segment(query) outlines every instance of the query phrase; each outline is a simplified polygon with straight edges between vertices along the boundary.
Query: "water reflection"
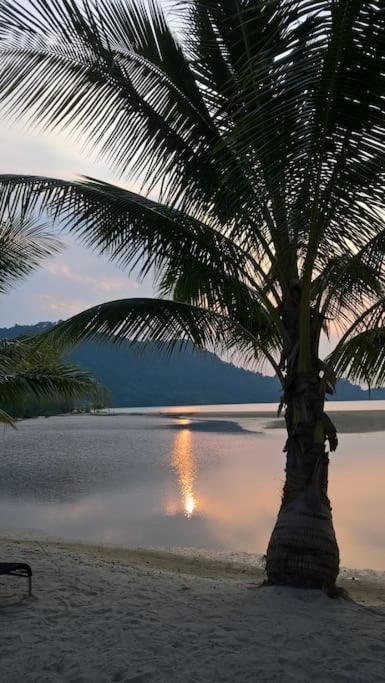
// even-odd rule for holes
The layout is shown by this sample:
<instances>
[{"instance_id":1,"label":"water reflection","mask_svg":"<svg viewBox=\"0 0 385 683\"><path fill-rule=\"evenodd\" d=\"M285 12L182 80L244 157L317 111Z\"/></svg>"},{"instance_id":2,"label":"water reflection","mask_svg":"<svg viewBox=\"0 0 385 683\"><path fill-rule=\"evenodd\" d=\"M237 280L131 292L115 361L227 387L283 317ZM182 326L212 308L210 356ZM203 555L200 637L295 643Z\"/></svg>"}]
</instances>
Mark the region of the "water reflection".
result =
<instances>
[{"instance_id":1,"label":"water reflection","mask_svg":"<svg viewBox=\"0 0 385 683\"><path fill-rule=\"evenodd\" d=\"M113 417L73 416L31 420L20 423L17 431L2 433L0 441L0 526L4 529L25 529L27 524L35 536L42 532L68 539L139 546L155 545L192 547L264 553L279 506L284 475L284 431L265 428L265 418L234 416L245 432L191 430L198 418L185 415L180 417L122 416ZM339 451L331 458L330 489L336 529L343 565L385 569L385 534L383 521L385 514L385 489L384 430L380 432L341 434ZM179 427L176 431L164 429L166 424ZM254 433L264 428L264 434Z\"/></svg>"},{"instance_id":2,"label":"water reflection","mask_svg":"<svg viewBox=\"0 0 385 683\"><path fill-rule=\"evenodd\" d=\"M193 453L192 444L192 433L188 427L190 420L183 418L178 423L185 426L176 434L172 456L172 465L177 473L182 500L182 506L186 517L190 519L197 507L197 502L194 491L196 476L196 466Z\"/></svg>"}]
</instances>

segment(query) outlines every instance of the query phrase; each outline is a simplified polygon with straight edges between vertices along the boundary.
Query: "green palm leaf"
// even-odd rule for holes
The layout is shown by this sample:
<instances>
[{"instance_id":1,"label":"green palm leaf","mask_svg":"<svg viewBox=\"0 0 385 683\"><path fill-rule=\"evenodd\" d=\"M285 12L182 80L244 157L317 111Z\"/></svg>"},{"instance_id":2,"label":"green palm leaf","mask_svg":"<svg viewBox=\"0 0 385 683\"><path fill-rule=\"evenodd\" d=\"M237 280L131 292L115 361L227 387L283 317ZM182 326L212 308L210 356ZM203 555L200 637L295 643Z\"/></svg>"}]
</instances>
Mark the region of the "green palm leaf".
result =
<instances>
[{"instance_id":1,"label":"green palm leaf","mask_svg":"<svg viewBox=\"0 0 385 683\"><path fill-rule=\"evenodd\" d=\"M0 402L7 405L14 404L23 398L30 396L42 398L46 397L85 398L93 395L96 390L96 383L88 373L63 362L56 349L51 346L36 346L36 340L32 339L0 340ZM39 266L45 258L57 252L62 244L38 222L26 218L18 219L14 216L12 220L8 220L0 223L0 293L4 294L18 280L25 277ZM12 418L5 410L0 410L0 422L6 425L15 426Z\"/></svg>"},{"instance_id":2,"label":"green palm leaf","mask_svg":"<svg viewBox=\"0 0 385 683\"><path fill-rule=\"evenodd\" d=\"M15 368L14 373L0 373L0 401L14 403L23 398L30 396L40 398L55 398L62 397L68 399L90 398L95 394L96 386L94 381L90 374L74 366L58 362L52 366L46 364L25 370Z\"/></svg>"},{"instance_id":3,"label":"green palm leaf","mask_svg":"<svg viewBox=\"0 0 385 683\"><path fill-rule=\"evenodd\" d=\"M39 335L21 339L0 341L0 402L7 405L16 405L19 401L31 398L47 398L85 399L91 400L97 393L99 388L91 374L77 367L62 361L58 348L51 344L43 343ZM12 418L5 412L1 410L0 420L7 424L14 424Z\"/></svg>"}]
</instances>

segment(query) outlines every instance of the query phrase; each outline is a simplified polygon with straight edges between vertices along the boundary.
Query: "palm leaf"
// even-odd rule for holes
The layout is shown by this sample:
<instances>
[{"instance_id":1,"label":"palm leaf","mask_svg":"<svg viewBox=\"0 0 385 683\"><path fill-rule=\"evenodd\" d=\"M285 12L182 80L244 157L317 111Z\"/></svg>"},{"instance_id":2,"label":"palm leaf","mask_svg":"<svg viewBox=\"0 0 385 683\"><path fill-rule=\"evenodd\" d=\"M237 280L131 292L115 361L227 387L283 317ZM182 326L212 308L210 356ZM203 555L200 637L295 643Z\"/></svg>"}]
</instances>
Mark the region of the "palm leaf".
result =
<instances>
[{"instance_id":1,"label":"palm leaf","mask_svg":"<svg viewBox=\"0 0 385 683\"><path fill-rule=\"evenodd\" d=\"M94 395L96 388L95 382L89 373L69 364L58 363L53 366L48 365L36 366L28 370L15 371L14 373L0 374L0 401L14 403L29 396L40 398L55 398L78 399L90 398Z\"/></svg>"},{"instance_id":2,"label":"palm leaf","mask_svg":"<svg viewBox=\"0 0 385 683\"><path fill-rule=\"evenodd\" d=\"M385 381L385 327L379 327L365 330L348 339L342 344L331 354L327 360L328 364L332 365L337 374L346 378L354 382L365 383L370 387L380 387L384 385Z\"/></svg>"},{"instance_id":3,"label":"palm leaf","mask_svg":"<svg viewBox=\"0 0 385 683\"><path fill-rule=\"evenodd\" d=\"M43 342L40 335L34 335L29 337L0 341L0 402L9 405L16 404L21 400L30 398L42 398L91 399L98 394L99 387L90 373L68 363L62 361L58 347ZM3 421L8 421L7 413L3 412Z\"/></svg>"},{"instance_id":4,"label":"palm leaf","mask_svg":"<svg viewBox=\"0 0 385 683\"><path fill-rule=\"evenodd\" d=\"M364 259L362 252L355 254L346 254L341 257L331 258L323 272L312 284L314 297L323 300L322 307L322 314L332 319L350 320L356 318L359 313L365 310L384 293L381 272L376 261L369 259Z\"/></svg>"},{"instance_id":5,"label":"palm leaf","mask_svg":"<svg viewBox=\"0 0 385 683\"><path fill-rule=\"evenodd\" d=\"M148 188L160 185L162 197L193 207L198 205L207 211L214 201L223 213L230 200L240 207L233 185L223 188L219 178L220 169L213 158L213 143L219 142L218 131L212 124L202 96L180 46L168 28L158 4L151 2L146 6L136 2L123 3L106 0L94 4L85 0L48 3L44 0L35 0L31 13L17 0L11 3L5 0L0 8L0 88L7 111L13 115L27 115L41 125L53 128L82 129L91 143L121 172L144 173Z\"/></svg>"},{"instance_id":6,"label":"palm leaf","mask_svg":"<svg viewBox=\"0 0 385 683\"><path fill-rule=\"evenodd\" d=\"M58 239L52 236L43 225L32 219L19 219L16 214L12 220L6 220L0 223L0 293L6 292L17 280L25 277L38 267L44 259L60 250L61 244Z\"/></svg>"},{"instance_id":7,"label":"palm leaf","mask_svg":"<svg viewBox=\"0 0 385 683\"><path fill-rule=\"evenodd\" d=\"M216 271L226 273L241 280L250 280L250 274L254 269L252 255L213 227L182 212L168 207L125 189L92 179L73 182L30 176L0 176L1 194L1 212L4 217L13 217L16 210L26 217L47 210L52 219L59 218L66 228L76 233L84 243L126 267L134 268L140 263L141 274L145 275L152 267L160 268L177 254L196 263L209 263Z\"/></svg>"},{"instance_id":8,"label":"palm leaf","mask_svg":"<svg viewBox=\"0 0 385 683\"><path fill-rule=\"evenodd\" d=\"M199 348L203 348L231 354L235 356L241 354L245 361L257 363L268 357L278 371L278 365L274 358L275 350L279 343L275 329L269 317L261 307L254 306L253 316L246 321L248 326L243 327L237 318L222 315L207 309L182 302L160 299L138 299L112 301L89 309L56 326L41 336L43 343L58 345L60 349L84 340L96 339L102 342L109 341L114 343L153 342L166 351L170 351L176 346L183 348L189 341Z\"/></svg>"}]
</instances>

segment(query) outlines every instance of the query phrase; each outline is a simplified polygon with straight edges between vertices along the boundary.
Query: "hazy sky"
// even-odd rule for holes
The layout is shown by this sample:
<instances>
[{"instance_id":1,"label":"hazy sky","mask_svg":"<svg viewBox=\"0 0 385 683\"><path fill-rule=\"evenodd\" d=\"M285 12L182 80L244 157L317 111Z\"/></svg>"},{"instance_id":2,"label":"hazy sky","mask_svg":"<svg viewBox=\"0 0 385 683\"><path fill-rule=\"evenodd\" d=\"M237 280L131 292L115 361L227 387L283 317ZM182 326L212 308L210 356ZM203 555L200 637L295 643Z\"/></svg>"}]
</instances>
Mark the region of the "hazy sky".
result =
<instances>
[{"instance_id":1,"label":"hazy sky","mask_svg":"<svg viewBox=\"0 0 385 683\"><path fill-rule=\"evenodd\" d=\"M45 266L16 287L10 294L2 297L0 326L8 326L18 323L33 323L45 320L55 320L66 317L92 305L109 300L133 296L152 295L151 283L139 285L122 271L102 257L98 257L75 242L71 236L61 234L61 238L65 243L66 247L62 253L46 261ZM81 152L80 148L71 143L66 136L44 135L29 130L22 125L13 123L3 117L0 121L0 173L20 173L44 175L69 178L75 175L89 175L113 182L117 180L108 167Z\"/></svg>"}]
</instances>

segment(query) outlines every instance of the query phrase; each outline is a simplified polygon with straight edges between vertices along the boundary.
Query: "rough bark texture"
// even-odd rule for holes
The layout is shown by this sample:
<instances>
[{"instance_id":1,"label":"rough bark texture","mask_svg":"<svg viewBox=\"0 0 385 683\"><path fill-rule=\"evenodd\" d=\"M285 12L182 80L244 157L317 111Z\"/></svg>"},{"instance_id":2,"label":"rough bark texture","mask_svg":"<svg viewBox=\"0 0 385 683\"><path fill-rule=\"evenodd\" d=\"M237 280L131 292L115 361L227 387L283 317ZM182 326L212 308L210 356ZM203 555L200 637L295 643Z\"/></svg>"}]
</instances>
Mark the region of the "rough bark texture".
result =
<instances>
[{"instance_id":1,"label":"rough bark texture","mask_svg":"<svg viewBox=\"0 0 385 683\"><path fill-rule=\"evenodd\" d=\"M335 433L330 422L324 412L324 395L322 381L317 374L296 374L287 390L286 409L286 420L288 437L285 449L287 454L286 475L281 507L276 524L271 537L267 553L267 570L268 582L273 584L325 588L330 588L334 585L339 569L339 553L332 521L331 508L327 493L329 460L325 445L327 434L331 444L336 444Z\"/></svg>"},{"instance_id":2,"label":"rough bark texture","mask_svg":"<svg viewBox=\"0 0 385 683\"><path fill-rule=\"evenodd\" d=\"M335 427L324 411L325 392L333 393L335 379L332 372L318 357L319 336L323 319L316 311L312 312L311 329L311 372L299 372L299 306L301 295L301 283L292 280L289 293L282 310L282 319L286 334L285 343L281 365L286 377L283 401L286 406L285 415L288 437L285 448L286 454L286 478L279 515L267 549L267 577L270 584L325 588L333 588L339 569L339 552L333 526L330 502L328 496L328 470L329 458L326 449L327 440L331 451L337 448L337 439Z\"/></svg>"}]
</instances>

